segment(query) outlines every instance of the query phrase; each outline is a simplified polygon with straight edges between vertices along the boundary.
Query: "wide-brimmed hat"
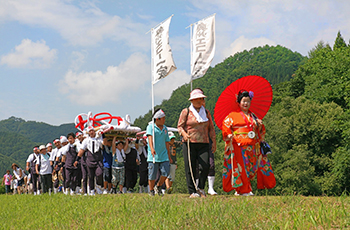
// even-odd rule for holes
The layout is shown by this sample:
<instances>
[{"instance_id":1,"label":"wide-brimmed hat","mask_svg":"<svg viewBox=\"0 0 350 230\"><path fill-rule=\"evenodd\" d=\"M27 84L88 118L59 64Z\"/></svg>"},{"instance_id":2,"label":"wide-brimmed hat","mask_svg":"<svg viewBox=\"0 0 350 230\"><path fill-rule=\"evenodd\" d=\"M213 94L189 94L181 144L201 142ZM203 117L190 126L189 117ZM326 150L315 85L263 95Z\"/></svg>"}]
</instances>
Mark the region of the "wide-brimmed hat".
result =
<instances>
[{"instance_id":1,"label":"wide-brimmed hat","mask_svg":"<svg viewBox=\"0 0 350 230\"><path fill-rule=\"evenodd\" d=\"M190 101L194 99L202 98L206 98L206 96L204 95L202 90L198 89L194 89L190 94L190 98L187 100L191 100Z\"/></svg>"}]
</instances>

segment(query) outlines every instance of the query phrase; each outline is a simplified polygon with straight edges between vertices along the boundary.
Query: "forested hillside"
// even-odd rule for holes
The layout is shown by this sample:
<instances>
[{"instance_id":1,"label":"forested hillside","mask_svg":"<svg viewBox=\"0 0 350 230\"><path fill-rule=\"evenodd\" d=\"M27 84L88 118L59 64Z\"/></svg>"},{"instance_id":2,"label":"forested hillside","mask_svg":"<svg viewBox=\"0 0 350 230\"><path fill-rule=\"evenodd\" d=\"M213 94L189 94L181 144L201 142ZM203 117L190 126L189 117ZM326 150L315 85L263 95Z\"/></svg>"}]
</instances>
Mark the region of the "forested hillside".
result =
<instances>
[{"instance_id":1,"label":"forested hillside","mask_svg":"<svg viewBox=\"0 0 350 230\"><path fill-rule=\"evenodd\" d=\"M248 51L244 51L236 54L226 59L221 63L217 64L214 68L209 68L205 76L193 82L193 88L199 87L203 89L206 96L206 106L212 114L216 103L216 102L222 91L230 84L237 79L247 75L258 75L266 78L273 85L290 79L292 75L297 70L298 66L305 62L307 58L298 53L281 46L271 47L267 45L266 46L254 48ZM174 91L169 100L165 100L157 107L161 107L167 115L166 122L168 126L176 127L179 114L183 108L188 107L190 103L188 101L190 90L190 84L185 84ZM145 129L151 117L151 110L148 113L140 117L135 120L135 125Z\"/></svg>"},{"instance_id":2,"label":"forested hillside","mask_svg":"<svg viewBox=\"0 0 350 230\"><path fill-rule=\"evenodd\" d=\"M26 121L20 118L12 117L8 119L0 121L0 167L0 173L4 174L6 170L9 169L12 163L16 163L22 167L25 167L25 162L29 154L32 152L33 146L41 144L46 144L53 141L53 140L61 135L66 135L70 132L75 131L74 124L65 124L58 126L54 126L41 122L30 121Z\"/></svg>"},{"instance_id":3,"label":"forested hillside","mask_svg":"<svg viewBox=\"0 0 350 230\"><path fill-rule=\"evenodd\" d=\"M333 47L320 41L309 53L309 60L298 69L291 80L274 87L274 100L273 105L265 118L268 133L267 137L275 152L271 157L274 165L278 183L275 192L280 193L297 193L307 195L339 195L350 190L350 152L349 148L350 130L349 110L350 106L349 92L350 88L350 47L346 44L339 31Z\"/></svg>"}]
</instances>

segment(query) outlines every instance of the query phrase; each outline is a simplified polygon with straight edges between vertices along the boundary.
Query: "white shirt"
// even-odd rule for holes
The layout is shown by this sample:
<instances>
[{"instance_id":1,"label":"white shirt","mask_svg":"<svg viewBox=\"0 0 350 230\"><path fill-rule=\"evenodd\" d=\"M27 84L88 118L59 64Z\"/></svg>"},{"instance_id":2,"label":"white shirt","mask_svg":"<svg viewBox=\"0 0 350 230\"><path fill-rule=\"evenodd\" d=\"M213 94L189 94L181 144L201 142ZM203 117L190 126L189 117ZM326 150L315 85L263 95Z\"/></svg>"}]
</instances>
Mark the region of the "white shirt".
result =
<instances>
[{"instance_id":1,"label":"white shirt","mask_svg":"<svg viewBox=\"0 0 350 230\"><path fill-rule=\"evenodd\" d=\"M13 173L17 180L22 180L20 179L24 178L25 175L22 169L20 168L16 168L16 170L13 170ZM20 171L22 171L22 177L20 177Z\"/></svg>"},{"instance_id":2,"label":"white shirt","mask_svg":"<svg viewBox=\"0 0 350 230\"><path fill-rule=\"evenodd\" d=\"M40 175L44 175L51 174L52 173L52 169L50 163L49 157L48 154L42 155L44 154L40 154L39 158L37 159L39 159L36 164L39 165L40 163L40 169L39 173Z\"/></svg>"},{"instance_id":3,"label":"white shirt","mask_svg":"<svg viewBox=\"0 0 350 230\"><path fill-rule=\"evenodd\" d=\"M103 144L103 140L101 136L96 138L97 137L92 138L89 136L88 138L84 139L84 140L81 145L81 149L86 150L88 149L92 154L96 153L102 146ZM93 146L94 144L94 147ZM93 150L94 149L94 152Z\"/></svg>"},{"instance_id":4,"label":"white shirt","mask_svg":"<svg viewBox=\"0 0 350 230\"><path fill-rule=\"evenodd\" d=\"M34 159L34 163L36 163L37 159L40 154L38 156L34 153L33 153L29 155L26 162L29 163L31 163Z\"/></svg>"},{"instance_id":5,"label":"white shirt","mask_svg":"<svg viewBox=\"0 0 350 230\"><path fill-rule=\"evenodd\" d=\"M66 152L67 152L69 148L69 144L68 144L64 146L63 146L57 151L55 159L56 158L58 158L56 157L60 158L64 155L66 154L62 154Z\"/></svg>"},{"instance_id":6,"label":"white shirt","mask_svg":"<svg viewBox=\"0 0 350 230\"><path fill-rule=\"evenodd\" d=\"M77 151L78 153L81 148L82 144L83 143L79 143L81 142L77 139L76 139L74 144L77 146Z\"/></svg>"},{"instance_id":7,"label":"white shirt","mask_svg":"<svg viewBox=\"0 0 350 230\"><path fill-rule=\"evenodd\" d=\"M61 156L66 156L68 151L69 151L69 148L72 147L76 147L76 151L78 152L78 150L79 152L78 147L76 143L72 144L74 145L68 144L62 148L62 151L60 151Z\"/></svg>"},{"instance_id":8,"label":"white shirt","mask_svg":"<svg viewBox=\"0 0 350 230\"><path fill-rule=\"evenodd\" d=\"M50 155L50 156L49 160L53 162L55 161L57 153L59 149L58 148L54 148L56 149L53 149Z\"/></svg>"}]
</instances>

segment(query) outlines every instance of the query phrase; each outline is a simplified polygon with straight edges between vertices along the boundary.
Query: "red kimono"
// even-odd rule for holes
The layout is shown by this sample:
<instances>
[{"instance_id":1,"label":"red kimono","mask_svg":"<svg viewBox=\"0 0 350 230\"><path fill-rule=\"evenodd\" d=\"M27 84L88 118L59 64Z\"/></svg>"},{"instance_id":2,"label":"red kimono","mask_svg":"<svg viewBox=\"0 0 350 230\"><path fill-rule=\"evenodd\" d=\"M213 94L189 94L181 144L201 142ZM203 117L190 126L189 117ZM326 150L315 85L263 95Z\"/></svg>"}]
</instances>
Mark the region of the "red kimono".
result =
<instances>
[{"instance_id":1,"label":"red kimono","mask_svg":"<svg viewBox=\"0 0 350 230\"><path fill-rule=\"evenodd\" d=\"M250 180L254 178L257 174L257 185L258 189L270 189L275 186L276 182L270 163L268 160L266 155L261 154L260 149L260 141L265 137L265 127L260 127L260 136L258 133L258 128L256 123L250 114L250 116L246 116L241 112L232 112L224 119L222 127L223 140L225 141L225 149L223 169L223 190L228 193L234 189L240 194L248 193L252 191ZM228 139L228 134L232 134L232 140Z\"/></svg>"}]
</instances>

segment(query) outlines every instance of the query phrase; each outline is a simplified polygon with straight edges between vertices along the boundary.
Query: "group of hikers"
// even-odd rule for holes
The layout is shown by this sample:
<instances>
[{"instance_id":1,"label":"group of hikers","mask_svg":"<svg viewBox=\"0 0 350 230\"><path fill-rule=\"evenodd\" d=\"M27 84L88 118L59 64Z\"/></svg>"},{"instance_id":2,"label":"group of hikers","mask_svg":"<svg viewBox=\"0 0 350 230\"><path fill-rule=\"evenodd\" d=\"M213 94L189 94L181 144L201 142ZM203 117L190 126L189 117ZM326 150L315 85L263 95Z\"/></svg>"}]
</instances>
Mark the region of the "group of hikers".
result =
<instances>
[{"instance_id":1,"label":"group of hikers","mask_svg":"<svg viewBox=\"0 0 350 230\"><path fill-rule=\"evenodd\" d=\"M11 180L15 182L16 191L20 193L32 190L34 195L50 192L57 193L61 191L67 195L81 194L88 195L116 193L133 193L138 180L139 183L139 192L147 192L151 196L167 194L172 193L177 165L176 156L177 141L173 132L169 132L165 124L166 115L162 109L156 109L152 116L152 120L148 125L144 135L131 141L127 138L122 141L115 136L106 135L95 127L89 126L84 130L85 136L82 132L71 133L53 141L54 149L51 143L34 147L33 152L27 159L26 168L28 175L16 164L12 164L13 174L13 179L8 171L3 180L8 190ZM254 94L243 90L238 93L237 101L240 111L228 114L223 121L222 127L225 144L223 175L223 190L227 192L235 190L237 196L248 196L253 195L250 180L258 174L258 188L270 188L274 187L275 182L271 166L266 155L260 151L260 142L264 139L265 128L261 120L256 118L249 108ZM215 173L214 154L216 150L216 137L213 120L210 113L205 107L205 96L202 89L198 88L191 91L189 100L192 104L187 108L183 109L179 117L177 129L181 137L187 187L190 198L206 197L205 186L208 179L208 194L216 195L214 188Z\"/></svg>"}]
</instances>

